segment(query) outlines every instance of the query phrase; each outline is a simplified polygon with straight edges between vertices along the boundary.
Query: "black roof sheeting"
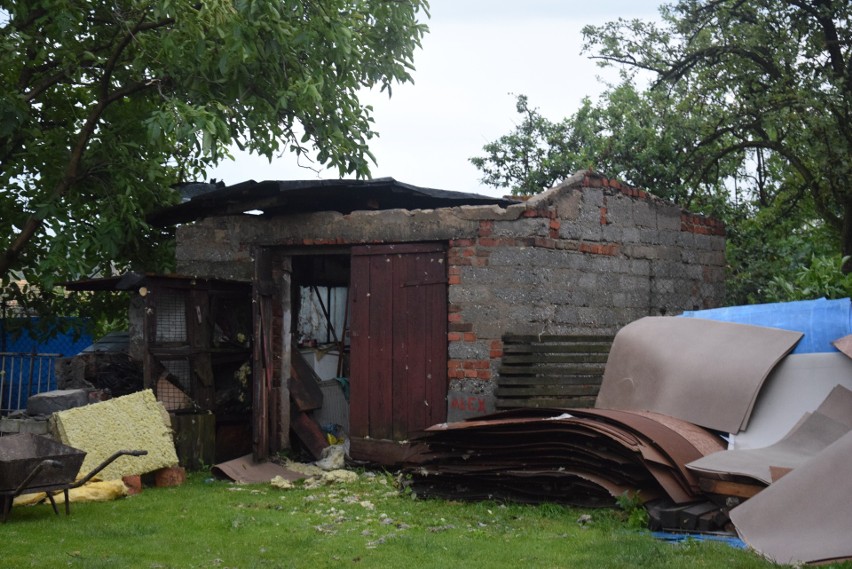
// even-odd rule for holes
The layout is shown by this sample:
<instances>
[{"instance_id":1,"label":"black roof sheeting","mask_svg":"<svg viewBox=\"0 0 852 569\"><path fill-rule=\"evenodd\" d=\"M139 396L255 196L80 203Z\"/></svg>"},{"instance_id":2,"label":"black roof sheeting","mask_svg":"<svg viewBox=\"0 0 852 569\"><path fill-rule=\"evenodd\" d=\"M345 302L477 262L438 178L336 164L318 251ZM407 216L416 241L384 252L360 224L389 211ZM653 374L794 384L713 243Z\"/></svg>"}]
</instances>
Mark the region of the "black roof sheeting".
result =
<instances>
[{"instance_id":1,"label":"black roof sheeting","mask_svg":"<svg viewBox=\"0 0 852 569\"><path fill-rule=\"evenodd\" d=\"M266 216L327 211L335 211L345 214L360 210L413 209L432 209L465 205L498 205L504 207L517 202L513 200L474 194L419 187L399 182L390 177L371 180L328 180L244 182L198 195L186 202L160 210L148 216L148 223L159 226L166 226L193 221L208 217L238 215L250 210L260 210Z\"/></svg>"}]
</instances>

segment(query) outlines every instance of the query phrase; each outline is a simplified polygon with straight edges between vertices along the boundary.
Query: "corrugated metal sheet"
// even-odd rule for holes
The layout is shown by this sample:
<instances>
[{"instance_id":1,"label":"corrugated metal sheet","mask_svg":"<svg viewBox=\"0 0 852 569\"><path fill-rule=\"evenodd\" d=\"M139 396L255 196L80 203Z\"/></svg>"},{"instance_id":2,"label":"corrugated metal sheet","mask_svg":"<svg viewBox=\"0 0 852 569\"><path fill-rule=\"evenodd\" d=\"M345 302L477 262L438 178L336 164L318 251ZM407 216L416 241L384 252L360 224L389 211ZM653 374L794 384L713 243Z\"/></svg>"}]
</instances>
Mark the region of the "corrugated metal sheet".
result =
<instances>
[{"instance_id":1,"label":"corrugated metal sheet","mask_svg":"<svg viewBox=\"0 0 852 569\"><path fill-rule=\"evenodd\" d=\"M392 178L380 178L371 180L326 180L245 182L198 195L183 203L155 212L146 219L153 225L165 226L192 221L202 218L229 215L238 215L251 210L262 211L264 215L274 215L329 211L348 213L358 210L411 209L429 209L467 205L509 205L517 201L475 194L418 187L397 181Z\"/></svg>"}]
</instances>

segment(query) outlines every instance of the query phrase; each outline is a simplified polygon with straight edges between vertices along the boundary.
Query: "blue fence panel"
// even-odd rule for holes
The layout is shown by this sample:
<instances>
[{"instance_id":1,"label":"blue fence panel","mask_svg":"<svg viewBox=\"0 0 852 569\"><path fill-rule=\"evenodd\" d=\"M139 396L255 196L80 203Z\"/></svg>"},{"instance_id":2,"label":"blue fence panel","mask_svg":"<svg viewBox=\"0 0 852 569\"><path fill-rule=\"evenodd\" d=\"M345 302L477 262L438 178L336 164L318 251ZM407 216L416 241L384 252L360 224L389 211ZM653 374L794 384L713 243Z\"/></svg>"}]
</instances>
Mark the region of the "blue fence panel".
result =
<instances>
[{"instance_id":1,"label":"blue fence panel","mask_svg":"<svg viewBox=\"0 0 852 569\"><path fill-rule=\"evenodd\" d=\"M6 333L0 353L0 414L6 414L11 411L25 409L28 397L35 394L56 389L55 362L56 358L73 356L92 344L91 334L86 332L76 335L69 333L57 333L42 341L25 331L17 335ZM4 331L13 326L19 327L21 322L7 322L2 322ZM76 322L84 327L86 322Z\"/></svg>"}]
</instances>

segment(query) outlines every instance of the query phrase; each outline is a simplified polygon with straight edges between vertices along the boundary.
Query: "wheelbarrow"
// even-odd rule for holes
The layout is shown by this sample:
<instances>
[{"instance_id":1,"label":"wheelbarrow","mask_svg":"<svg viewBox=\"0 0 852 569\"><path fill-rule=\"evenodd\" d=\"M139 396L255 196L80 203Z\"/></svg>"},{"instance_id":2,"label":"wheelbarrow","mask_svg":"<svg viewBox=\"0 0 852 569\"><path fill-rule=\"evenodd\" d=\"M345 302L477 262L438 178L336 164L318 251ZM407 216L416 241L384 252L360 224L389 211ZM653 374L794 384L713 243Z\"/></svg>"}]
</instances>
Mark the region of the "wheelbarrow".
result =
<instances>
[{"instance_id":1,"label":"wheelbarrow","mask_svg":"<svg viewBox=\"0 0 852 569\"><path fill-rule=\"evenodd\" d=\"M70 514L69 490L85 484L116 459L123 455L140 456L148 454L146 450L119 450L82 478L76 479L77 475L87 452L60 443L48 437L26 433L13 435L0 437L0 508L2 508L2 523L6 522L14 500L18 495L39 492L45 492L56 514L60 514L53 496L61 491L64 495L66 516Z\"/></svg>"}]
</instances>

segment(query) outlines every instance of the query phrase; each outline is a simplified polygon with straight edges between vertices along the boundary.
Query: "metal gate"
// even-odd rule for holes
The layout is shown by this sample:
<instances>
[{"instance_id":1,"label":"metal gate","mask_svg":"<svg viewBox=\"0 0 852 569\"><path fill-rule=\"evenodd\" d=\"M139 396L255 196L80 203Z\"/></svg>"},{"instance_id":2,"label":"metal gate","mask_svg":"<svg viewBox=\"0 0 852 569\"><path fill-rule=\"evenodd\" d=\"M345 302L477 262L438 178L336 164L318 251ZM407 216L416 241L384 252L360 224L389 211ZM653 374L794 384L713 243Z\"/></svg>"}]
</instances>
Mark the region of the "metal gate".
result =
<instances>
[{"instance_id":1,"label":"metal gate","mask_svg":"<svg viewBox=\"0 0 852 569\"><path fill-rule=\"evenodd\" d=\"M5 415L12 411L26 408L27 400L29 396L56 389L55 361L62 354L42 353L0 352L0 415Z\"/></svg>"}]
</instances>

